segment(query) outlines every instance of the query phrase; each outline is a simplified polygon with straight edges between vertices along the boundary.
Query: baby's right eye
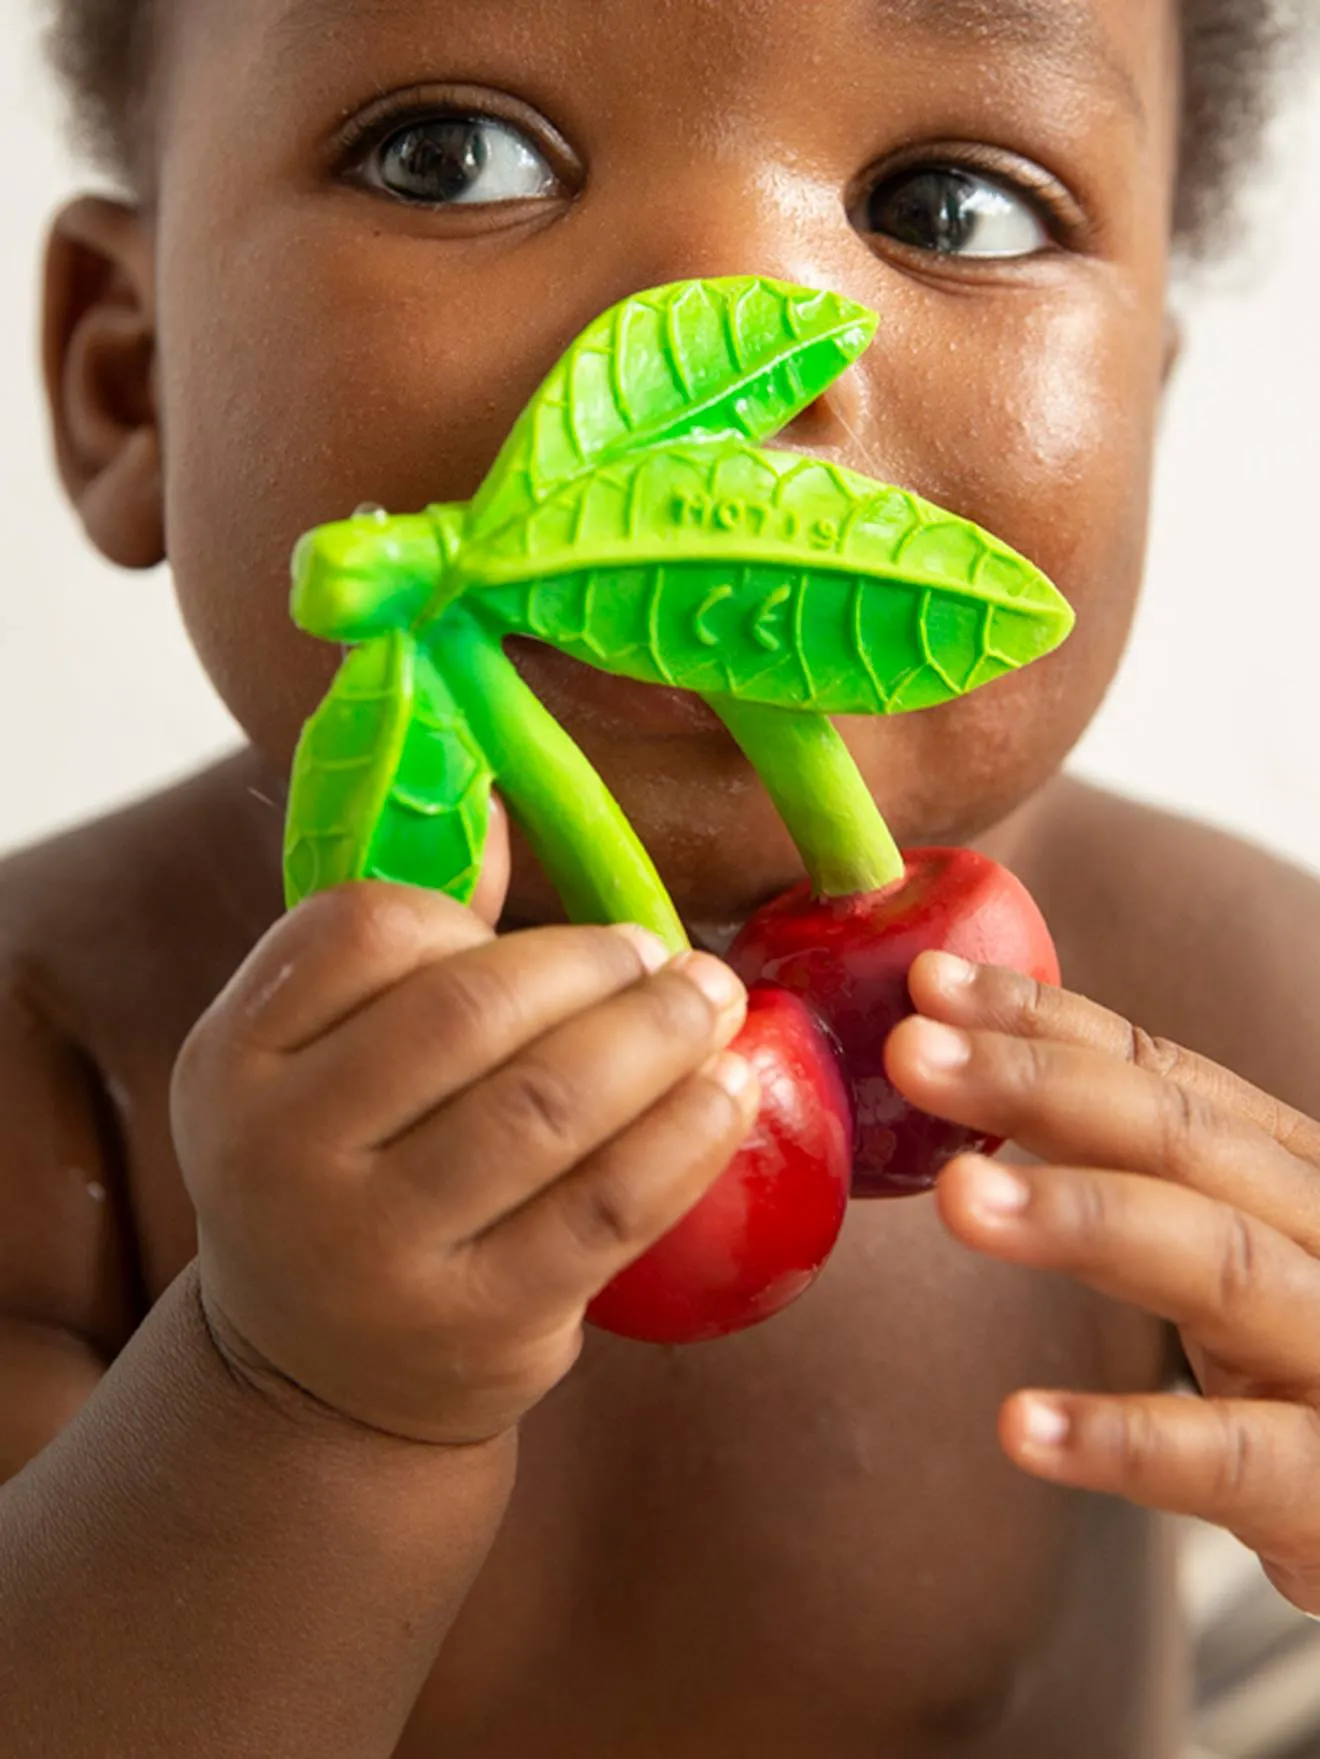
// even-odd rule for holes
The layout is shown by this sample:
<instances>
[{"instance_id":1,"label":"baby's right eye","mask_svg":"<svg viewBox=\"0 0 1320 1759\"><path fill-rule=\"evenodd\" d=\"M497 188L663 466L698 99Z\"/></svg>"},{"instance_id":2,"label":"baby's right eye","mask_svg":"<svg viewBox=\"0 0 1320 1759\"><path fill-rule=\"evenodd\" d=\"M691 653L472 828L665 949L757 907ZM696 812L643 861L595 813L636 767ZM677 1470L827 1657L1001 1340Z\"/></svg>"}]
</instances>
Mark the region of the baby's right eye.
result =
<instances>
[{"instance_id":1,"label":"baby's right eye","mask_svg":"<svg viewBox=\"0 0 1320 1759\"><path fill-rule=\"evenodd\" d=\"M367 183L407 202L433 206L466 205L474 206L526 200L553 194L559 186L554 171L523 131L499 119L474 115L446 115L413 121L383 138L366 157L362 167Z\"/></svg>"}]
</instances>

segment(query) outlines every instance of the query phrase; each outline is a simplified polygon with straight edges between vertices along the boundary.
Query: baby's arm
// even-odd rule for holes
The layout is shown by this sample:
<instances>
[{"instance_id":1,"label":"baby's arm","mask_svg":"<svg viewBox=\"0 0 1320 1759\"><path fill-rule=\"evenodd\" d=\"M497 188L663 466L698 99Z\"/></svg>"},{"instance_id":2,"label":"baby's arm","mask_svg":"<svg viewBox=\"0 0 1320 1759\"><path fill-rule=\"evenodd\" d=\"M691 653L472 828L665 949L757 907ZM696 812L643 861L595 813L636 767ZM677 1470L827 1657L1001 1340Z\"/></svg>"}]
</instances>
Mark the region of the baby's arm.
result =
<instances>
[{"instance_id":1,"label":"baby's arm","mask_svg":"<svg viewBox=\"0 0 1320 1759\"><path fill-rule=\"evenodd\" d=\"M202 1323L194 1274L175 1286L91 1402L87 1402L132 1331L132 1279L90 1081L78 1054L13 992L0 1002L0 1471L8 1481L64 1430L62 1440L0 1494L0 1747L9 1759L40 1755L269 1754L388 1751L369 1731L401 1720L402 1695L419 1677L497 1528L512 1470L509 1444L451 1457L399 1449L326 1421L320 1433L248 1390L229 1373ZM295 1632L304 1667L288 1666L279 1633ZM370 1634L389 1631L388 1654L371 1655Z\"/></svg>"},{"instance_id":2,"label":"baby's arm","mask_svg":"<svg viewBox=\"0 0 1320 1759\"><path fill-rule=\"evenodd\" d=\"M94 1086L82 1057L48 1022L16 973L0 980L0 1484L12 1477L66 1425L96 1386L110 1357L125 1343L132 1328L132 1275L121 1235L122 1213L111 1193Z\"/></svg>"},{"instance_id":3,"label":"baby's arm","mask_svg":"<svg viewBox=\"0 0 1320 1759\"><path fill-rule=\"evenodd\" d=\"M386 1759L496 1533L512 1480L515 1424L573 1363L584 1305L598 1287L674 1222L725 1165L758 1102L753 1083L737 1098L700 1070L742 1021L737 996L719 1010L701 992L702 960L685 972L646 970L639 944L609 930L548 930L497 942L477 919L445 899L362 888L315 900L275 929L190 1040L176 1079L176 1140L199 1218L201 1257L159 1304L58 1440L0 1495L0 1711L6 1759L40 1755L295 1759L337 1752ZM96 1377L94 1351L56 1395L55 1343L43 1381L53 1429ZM38 1126L8 1162L8 1189L54 1176ZM2 1446L15 1453L45 1439L10 1408ZM49 1068L28 1067L52 1104L59 1098Z\"/></svg>"}]
</instances>

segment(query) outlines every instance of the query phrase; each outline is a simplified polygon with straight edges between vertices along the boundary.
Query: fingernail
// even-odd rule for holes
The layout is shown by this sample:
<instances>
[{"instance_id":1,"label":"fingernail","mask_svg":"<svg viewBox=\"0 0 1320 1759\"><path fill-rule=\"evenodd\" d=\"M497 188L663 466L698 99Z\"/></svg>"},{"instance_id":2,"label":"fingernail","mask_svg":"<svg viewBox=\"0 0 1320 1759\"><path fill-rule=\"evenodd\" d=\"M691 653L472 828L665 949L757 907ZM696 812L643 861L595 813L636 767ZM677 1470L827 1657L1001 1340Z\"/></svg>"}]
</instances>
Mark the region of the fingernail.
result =
<instances>
[{"instance_id":1,"label":"fingernail","mask_svg":"<svg viewBox=\"0 0 1320 1759\"><path fill-rule=\"evenodd\" d=\"M625 923L611 925L612 931L632 945L642 962L645 971L649 974L655 974L671 961L672 954L658 936L638 925Z\"/></svg>"},{"instance_id":2,"label":"fingernail","mask_svg":"<svg viewBox=\"0 0 1320 1759\"><path fill-rule=\"evenodd\" d=\"M1071 1425L1067 1410L1056 1401L1033 1397L1022 1401L1022 1438L1030 1447L1051 1452L1061 1447L1069 1435Z\"/></svg>"},{"instance_id":3,"label":"fingernail","mask_svg":"<svg viewBox=\"0 0 1320 1759\"><path fill-rule=\"evenodd\" d=\"M710 1078L732 1098L741 1104L748 1100L755 1078L755 1072L749 1060L736 1053L724 1052L715 1060L709 1070Z\"/></svg>"},{"instance_id":4,"label":"fingernail","mask_svg":"<svg viewBox=\"0 0 1320 1759\"><path fill-rule=\"evenodd\" d=\"M966 1034L940 1023L921 1018L916 1021L917 1056L929 1071L952 1072L965 1067L971 1060L971 1043Z\"/></svg>"},{"instance_id":5,"label":"fingernail","mask_svg":"<svg viewBox=\"0 0 1320 1759\"><path fill-rule=\"evenodd\" d=\"M1021 1214L1027 1208L1030 1201L1030 1188L1020 1177L1006 1168L991 1161L985 1160L978 1164L971 1191L971 1201L974 1208L980 1212L998 1217L1003 1217Z\"/></svg>"},{"instance_id":6,"label":"fingernail","mask_svg":"<svg viewBox=\"0 0 1320 1759\"><path fill-rule=\"evenodd\" d=\"M730 967L711 955L697 952L690 952L673 961L672 969L697 987L719 1014L731 1013L745 1004L746 996L744 986Z\"/></svg>"},{"instance_id":7,"label":"fingernail","mask_svg":"<svg viewBox=\"0 0 1320 1759\"><path fill-rule=\"evenodd\" d=\"M954 990L969 985L976 976L976 967L965 959L944 951L935 951L926 956L928 969L938 987L944 990Z\"/></svg>"}]
</instances>

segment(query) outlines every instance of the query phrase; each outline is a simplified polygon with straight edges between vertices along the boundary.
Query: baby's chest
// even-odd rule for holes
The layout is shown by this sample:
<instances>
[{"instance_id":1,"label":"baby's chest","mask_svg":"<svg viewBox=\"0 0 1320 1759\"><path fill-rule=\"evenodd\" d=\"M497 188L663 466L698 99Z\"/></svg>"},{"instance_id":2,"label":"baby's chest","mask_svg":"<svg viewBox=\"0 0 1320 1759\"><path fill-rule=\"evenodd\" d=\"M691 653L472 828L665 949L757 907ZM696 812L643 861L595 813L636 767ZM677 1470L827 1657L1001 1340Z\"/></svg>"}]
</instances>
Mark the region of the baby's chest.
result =
<instances>
[{"instance_id":1,"label":"baby's chest","mask_svg":"<svg viewBox=\"0 0 1320 1759\"><path fill-rule=\"evenodd\" d=\"M507 1524L419 1710L403 1758L498 1759L535 1750L539 1759L735 1758L843 1759L952 1753L1057 1755L1058 1717L1093 1700L1095 1714L1067 1748L1072 1759L1148 1759L1149 1680L1159 1661L1148 1620L1156 1562L1145 1518L1118 1505L1064 1495L1022 1477L997 1451L994 1415L1003 1396L1018 1385L1151 1386L1159 1376L1159 1332L1064 1283L980 1263L945 1238L928 1203L857 1208L839 1254L814 1294L774 1325L714 1347L666 1353L594 1337L576 1374L525 1427L519 1485Z\"/></svg>"}]
</instances>

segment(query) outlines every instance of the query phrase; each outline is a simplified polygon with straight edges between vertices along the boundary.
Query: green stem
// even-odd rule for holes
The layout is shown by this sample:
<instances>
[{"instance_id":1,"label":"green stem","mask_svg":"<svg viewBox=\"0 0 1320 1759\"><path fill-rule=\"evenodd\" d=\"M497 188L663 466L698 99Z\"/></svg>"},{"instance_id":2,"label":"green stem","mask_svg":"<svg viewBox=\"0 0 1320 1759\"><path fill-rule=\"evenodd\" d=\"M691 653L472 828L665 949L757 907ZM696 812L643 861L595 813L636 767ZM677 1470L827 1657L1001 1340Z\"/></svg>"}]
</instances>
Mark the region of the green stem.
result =
<instances>
[{"instance_id":1,"label":"green stem","mask_svg":"<svg viewBox=\"0 0 1320 1759\"><path fill-rule=\"evenodd\" d=\"M635 923L652 931L677 955L690 945L676 910L644 847L597 772L518 674L497 639L484 631L465 608L455 603L424 635L462 712L493 769L501 795L537 855L572 921L587 923Z\"/></svg>"},{"instance_id":2,"label":"green stem","mask_svg":"<svg viewBox=\"0 0 1320 1759\"><path fill-rule=\"evenodd\" d=\"M904 878L904 859L833 722L823 715L737 701L724 696L707 699L758 772L797 847L819 897L839 897L881 890Z\"/></svg>"}]
</instances>

